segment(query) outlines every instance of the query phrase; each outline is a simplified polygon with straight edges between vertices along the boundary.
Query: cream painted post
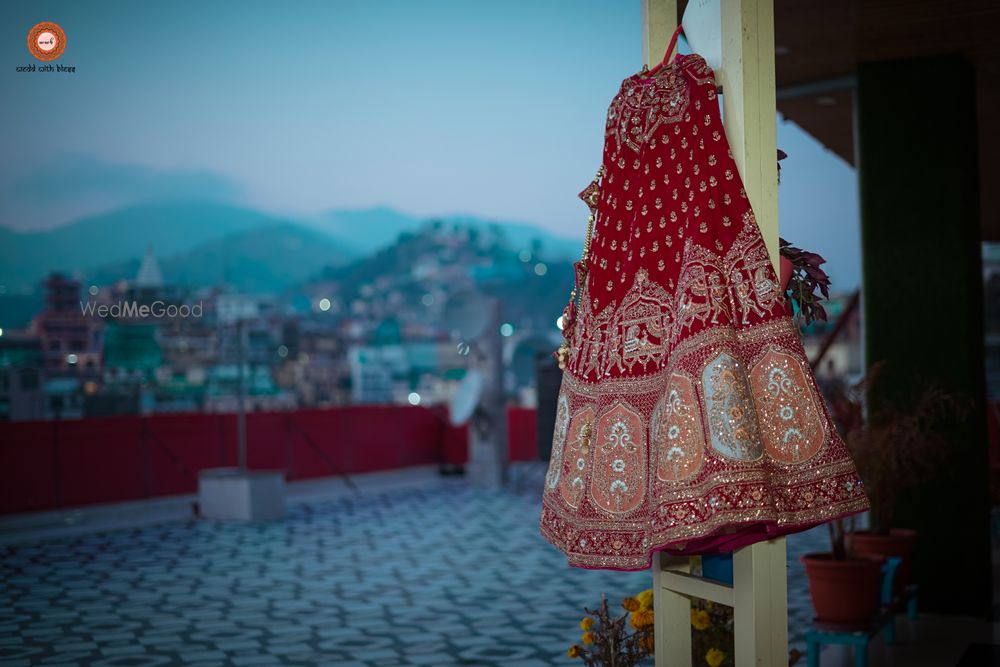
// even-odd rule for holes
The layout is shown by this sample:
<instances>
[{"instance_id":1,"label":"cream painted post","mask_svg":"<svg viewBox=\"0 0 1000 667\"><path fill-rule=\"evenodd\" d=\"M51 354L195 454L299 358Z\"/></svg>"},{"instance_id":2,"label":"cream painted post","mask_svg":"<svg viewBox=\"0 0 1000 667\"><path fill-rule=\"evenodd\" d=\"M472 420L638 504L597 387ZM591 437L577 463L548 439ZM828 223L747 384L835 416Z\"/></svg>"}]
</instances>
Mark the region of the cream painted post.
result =
<instances>
[{"instance_id":1,"label":"cream painted post","mask_svg":"<svg viewBox=\"0 0 1000 667\"><path fill-rule=\"evenodd\" d=\"M654 645L661 648L656 652L656 667L664 667L667 663L667 652L662 647L670 647L670 664L679 667L691 667L691 653L690 598L678 592L667 584L668 575L675 573L679 576L690 575L690 558L674 558L662 553L655 553L653 560L653 584L655 617L654 632ZM643 63L650 68L662 59L672 33L678 23L677 0L641 0Z\"/></svg>"},{"instance_id":2,"label":"cream painted post","mask_svg":"<svg viewBox=\"0 0 1000 667\"><path fill-rule=\"evenodd\" d=\"M721 31L723 53L722 68L716 79L722 87L723 119L731 149L773 264L778 272L778 217L775 66L773 0L722 0ZM768 667L788 664L786 543L783 537L738 550L734 555L734 575L736 667Z\"/></svg>"},{"instance_id":3,"label":"cream painted post","mask_svg":"<svg viewBox=\"0 0 1000 667\"><path fill-rule=\"evenodd\" d=\"M716 77L723 90L723 119L729 143L771 258L777 270L778 264L778 219L775 70L773 0L722 0L721 29L723 54L722 67Z\"/></svg>"},{"instance_id":4,"label":"cream painted post","mask_svg":"<svg viewBox=\"0 0 1000 667\"><path fill-rule=\"evenodd\" d=\"M788 665L786 539L778 538L738 550L733 556L734 584L732 588L691 576L689 561L655 553L653 568L656 658L656 667L687 667L691 665L690 597L698 597L734 606L736 667L775 667ZM776 271L778 266L778 220L773 0L721 0L723 63L716 76L723 89L723 119L731 149ZM677 20L677 0L640 0L642 9L643 59L650 67L661 58Z\"/></svg>"},{"instance_id":5,"label":"cream painted post","mask_svg":"<svg viewBox=\"0 0 1000 667\"><path fill-rule=\"evenodd\" d=\"M735 551L733 559L734 582L735 667L782 667L788 664L786 543L783 537L754 544Z\"/></svg>"},{"instance_id":6,"label":"cream painted post","mask_svg":"<svg viewBox=\"0 0 1000 667\"><path fill-rule=\"evenodd\" d=\"M677 0L640 0L641 6L643 62L649 67L662 60L672 34L678 23Z\"/></svg>"},{"instance_id":7,"label":"cream painted post","mask_svg":"<svg viewBox=\"0 0 1000 667\"><path fill-rule=\"evenodd\" d=\"M661 667L667 664L667 653L671 659L669 664L681 667L690 667L690 662L692 638L690 621L691 599L665 584L669 573L677 573L681 576L690 574L691 568L691 559L687 557L671 557L661 552L654 555L653 564L654 583L653 587L654 595L653 605L654 613L654 647L656 647L656 667ZM657 647L669 647L667 652Z\"/></svg>"}]
</instances>

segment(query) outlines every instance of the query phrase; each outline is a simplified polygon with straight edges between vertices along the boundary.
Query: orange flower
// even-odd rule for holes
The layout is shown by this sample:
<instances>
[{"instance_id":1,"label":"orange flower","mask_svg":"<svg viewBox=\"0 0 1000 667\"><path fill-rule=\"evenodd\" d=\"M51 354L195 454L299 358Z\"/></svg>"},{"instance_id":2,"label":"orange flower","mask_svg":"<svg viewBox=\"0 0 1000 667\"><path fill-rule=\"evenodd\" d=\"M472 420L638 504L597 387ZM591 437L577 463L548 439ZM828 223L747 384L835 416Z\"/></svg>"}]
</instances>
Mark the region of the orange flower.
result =
<instances>
[{"instance_id":1,"label":"orange flower","mask_svg":"<svg viewBox=\"0 0 1000 667\"><path fill-rule=\"evenodd\" d=\"M711 625L711 621L708 612L702 609L692 609L691 614L691 625L697 630L705 630Z\"/></svg>"},{"instance_id":2,"label":"orange flower","mask_svg":"<svg viewBox=\"0 0 1000 667\"><path fill-rule=\"evenodd\" d=\"M652 610L645 609L632 613L630 619L631 626L636 629L641 629L647 627L653 623L654 619L654 614Z\"/></svg>"},{"instance_id":3,"label":"orange flower","mask_svg":"<svg viewBox=\"0 0 1000 667\"><path fill-rule=\"evenodd\" d=\"M579 627L584 631L588 630L593 626L595 622L593 618L588 616L584 618L580 621Z\"/></svg>"},{"instance_id":4,"label":"orange flower","mask_svg":"<svg viewBox=\"0 0 1000 667\"><path fill-rule=\"evenodd\" d=\"M588 645L593 644L594 640L594 633L590 632L585 632L582 636L583 643Z\"/></svg>"},{"instance_id":5,"label":"orange flower","mask_svg":"<svg viewBox=\"0 0 1000 667\"><path fill-rule=\"evenodd\" d=\"M726 654L718 649L712 647L706 654L705 660L709 667L719 667L722 663L726 656Z\"/></svg>"},{"instance_id":6,"label":"orange flower","mask_svg":"<svg viewBox=\"0 0 1000 667\"><path fill-rule=\"evenodd\" d=\"M641 636L639 642L642 649L647 652L651 654L654 652L654 637L652 633Z\"/></svg>"},{"instance_id":7,"label":"orange flower","mask_svg":"<svg viewBox=\"0 0 1000 667\"><path fill-rule=\"evenodd\" d=\"M636 597L637 600L640 604L640 609L649 609L653 607L653 589L648 589L639 593Z\"/></svg>"},{"instance_id":8,"label":"orange flower","mask_svg":"<svg viewBox=\"0 0 1000 667\"><path fill-rule=\"evenodd\" d=\"M572 645L567 651L567 657L573 658L580 657L581 653L580 647L576 645Z\"/></svg>"},{"instance_id":9,"label":"orange flower","mask_svg":"<svg viewBox=\"0 0 1000 667\"><path fill-rule=\"evenodd\" d=\"M634 612L639 610L640 606L639 602L636 598L632 597L628 597L623 600L622 604L623 608L630 612Z\"/></svg>"}]
</instances>

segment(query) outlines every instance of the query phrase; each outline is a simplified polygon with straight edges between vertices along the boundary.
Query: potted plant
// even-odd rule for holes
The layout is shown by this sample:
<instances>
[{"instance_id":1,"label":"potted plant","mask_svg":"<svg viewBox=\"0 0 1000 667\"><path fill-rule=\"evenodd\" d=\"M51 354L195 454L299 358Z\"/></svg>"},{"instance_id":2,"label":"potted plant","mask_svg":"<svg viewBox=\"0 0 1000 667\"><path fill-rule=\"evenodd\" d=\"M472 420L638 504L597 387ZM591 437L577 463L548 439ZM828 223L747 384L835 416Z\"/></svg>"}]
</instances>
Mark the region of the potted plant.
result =
<instances>
[{"instance_id":1,"label":"potted plant","mask_svg":"<svg viewBox=\"0 0 1000 667\"><path fill-rule=\"evenodd\" d=\"M831 410L849 448L870 499L869 527L864 530L857 529L854 522L833 522L835 552L861 554L883 557L898 556L901 561L894 580L895 594L900 594L909 581L911 557L917 537L916 531L893 526L893 516L900 495L914 488L943 465L948 444L941 434L941 426L949 421L962 418L968 410L968 402L958 395L915 379L911 395L895 399L880 396L876 406L868 399L885 376L886 363L876 363L860 382L853 386L834 385L829 389ZM864 407L870 405L869 415L865 416Z\"/></svg>"},{"instance_id":2,"label":"potted plant","mask_svg":"<svg viewBox=\"0 0 1000 667\"><path fill-rule=\"evenodd\" d=\"M863 554L846 554L840 558L835 552L806 554L800 558L805 568L817 622L836 626L846 629L866 629L879 608L882 558Z\"/></svg>"},{"instance_id":3,"label":"potted plant","mask_svg":"<svg viewBox=\"0 0 1000 667\"><path fill-rule=\"evenodd\" d=\"M831 551L827 553L813 553L804 555L801 560L804 564L815 611L819 622L845 627L866 628L878 608L882 558L848 553L843 537L846 522L840 521L829 524L831 531ZM789 302L795 306L795 315L804 326L816 320L827 320L826 312L820 302L829 296L830 278L820 266L826 262L820 255L797 248L784 239L779 239L780 247L782 283Z\"/></svg>"}]
</instances>

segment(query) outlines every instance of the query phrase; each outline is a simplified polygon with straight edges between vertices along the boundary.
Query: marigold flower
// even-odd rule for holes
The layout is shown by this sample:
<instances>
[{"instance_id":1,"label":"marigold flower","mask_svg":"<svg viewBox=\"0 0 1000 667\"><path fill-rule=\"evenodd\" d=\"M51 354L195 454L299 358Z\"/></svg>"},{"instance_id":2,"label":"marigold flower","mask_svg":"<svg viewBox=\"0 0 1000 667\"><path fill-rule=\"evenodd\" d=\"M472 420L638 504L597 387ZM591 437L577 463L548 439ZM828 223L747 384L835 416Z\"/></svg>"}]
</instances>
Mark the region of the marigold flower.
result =
<instances>
[{"instance_id":1,"label":"marigold flower","mask_svg":"<svg viewBox=\"0 0 1000 667\"><path fill-rule=\"evenodd\" d=\"M594 640L594 633L590 632L585 632L582 636L583 643L588 645L593 644Z\"/></svg>"},{"instance_id":2,"label":"marigold flower","mask_svg":"<svg viewBox=\"0 0 1000 667\"><path fill-rule=\"evenodd\" d=\"M648 626L652 624L654 620L654 614L652 610L646 609L637 611L631 614L630 619L630 625L637 630Z\"/></svg>"},{"instance_id":3,"label":"marigold flower","mask_svg":"<svg viewBox=\"0 0 1000 667\"><path fill-rule=\"evenodd\" d=\"M697 630L704 630L711 626L711 620L709 614L704 609L693 609L691 612L691 625Z\"/></svg>"},{"instance_id":4,"label":"marigold flower","mask_svg":"<svg viewBox=\"0 0 1000 667\"><path fill-rule=\"evenodd\" d=\"M567 657L573 658L580 657L581 653L580 647L576 645L572 645L567 651Z\"/></svg>"},{"instance_id":5,"label":"marigold flower","mask_svg":"<svg viewBox=\"0 0 1000 667\"><path fill-rule=\"evenodd\" d=\"M654 637L652 633L650 633L640 637L639 643L641 648L645 651L652 654L654 651Z\"/></svg>"},{"instance_id":6,"label":"marigold flower","mask_svg":"<svg viewBox=\"0 0 1000 667\"><path fill-rule=\"evenodd\" d=\"M709 667L719 667L722 663L726 656L726 654L717 648L711 648L706 654L705 660Z\"/></svg>"},{"instance_id":7,"label":"marigold flower","mask_svg":"<svg viewBox=\"0 0 1000 667\"><path fill-rule=\"evenodd\" d=\"M653 589L648 589L639 593L636 597L637 600L640 604L640 609L649 609L653 607Z\"/></svg>"},{"instance_id":8,"label":"marigold flower","mask_svg":"<svg viewBox=\"0 0 1000 667\"><path fill-rule=\"evenodd\" d=\"M623 608L630 612L634 612L639 610L640 606L639 602L636 598L632 597L628 597L623 600L622 604Z\"/></svg>"},{"instance_id":9,"label":"marigold flower","mask_svg":"<svg viewBox=\"0 0 1000 667\"><path fill-rule=\"evenodd\" d=\"M588 630L593 626L595 622L593 618L588 616L581 620L579 625L582 630Z\"/></svg>"}]
</instances>

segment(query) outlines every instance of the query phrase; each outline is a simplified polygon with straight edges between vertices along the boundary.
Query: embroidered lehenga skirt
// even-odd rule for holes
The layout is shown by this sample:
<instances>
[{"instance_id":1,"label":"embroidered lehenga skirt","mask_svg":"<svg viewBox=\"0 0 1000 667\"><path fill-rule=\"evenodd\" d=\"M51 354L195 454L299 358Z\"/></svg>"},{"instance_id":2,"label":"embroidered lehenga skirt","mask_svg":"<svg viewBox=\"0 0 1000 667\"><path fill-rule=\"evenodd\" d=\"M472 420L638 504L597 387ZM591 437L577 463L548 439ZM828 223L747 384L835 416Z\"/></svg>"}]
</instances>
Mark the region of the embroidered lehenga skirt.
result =
<instances>
[{"instance_id":1,"label":"embroidered lehenga skirt","mask_svg":"<svg viewBox=\"0 0 1000 667\"><path fill-rule=\"evenodd\" d=\"M566 554L571 566L631 570L649 568L653 552L662 549L679 554L722 552L868 509L868 503L855 467L832 422L814 378L731 153L721 120L713 72L700 55L681 55L651 75L640 73L625 79L608 112L600 178L581 195L593 206L594 225L583 267L578 265L579 304L568 311L563 373L540 524L544 537Z\"/></svg>"}]
</instances>

